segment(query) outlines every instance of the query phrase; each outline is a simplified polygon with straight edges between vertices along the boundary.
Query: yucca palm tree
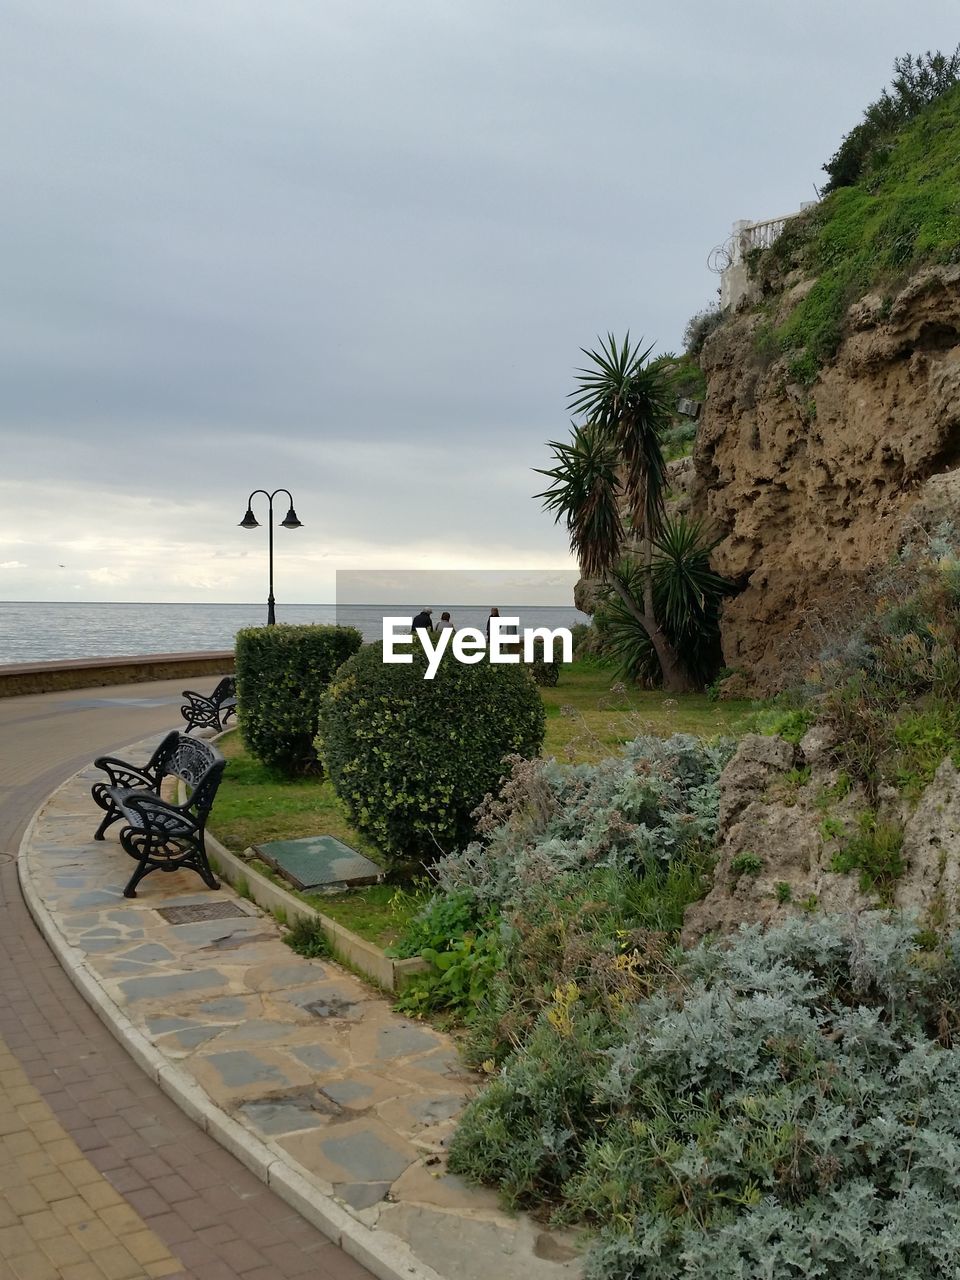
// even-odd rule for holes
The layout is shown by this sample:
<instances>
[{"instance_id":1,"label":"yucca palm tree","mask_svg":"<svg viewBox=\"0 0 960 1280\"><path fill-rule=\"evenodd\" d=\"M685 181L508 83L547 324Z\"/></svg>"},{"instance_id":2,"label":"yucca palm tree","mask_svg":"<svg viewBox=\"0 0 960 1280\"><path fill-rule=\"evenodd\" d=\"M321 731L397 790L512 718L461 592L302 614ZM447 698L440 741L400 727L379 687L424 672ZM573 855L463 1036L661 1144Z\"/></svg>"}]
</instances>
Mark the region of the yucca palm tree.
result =
<instances>
[{"instance_id":1,"label":"yucca palm tree","mask_svg":"<svg viewBox=\"0 0 960 1280\"><path fill-rule=\"evenodd\" d=\"M656 615L669 640L698 684L706 683L721 664L719 613L723 598L730 592L730 584L710 569L708 560L717 543L701 520L682 516L666 519L653 545L652 572ZM659 664L647 633L616 596L599 608L597 622L604 637L604 649L618 660L622 674L630 679L646 681L659 675ZM634 599L642 595L643 565L634 560L623 560L613 572L613 576L622 580Z\"/></svg>"},{"instance_id":2,"label":"yucca palm tree","mask_svg":"<svg viewBox=\"0 0 960 1280\"><path fill-rule=\"evenodd\" d=\"M652 347L641 350L641 344L632 345L628 333L620 345L610 333L598 351L582 349L591 366L577 370L577 387L570 397L569 407L584 418L583 426L574 425L571 443L549 442L556 466L538 471L552 480L550 486L538 496L557 521L566 520L572 550L578 556L583 574L607 581L648 636L658 659L665 689L672 691L691 689L694 683L656 617L652 560L655 542L663 531L667 474L660 438L670 421L671 382L665 370L647 363ZM625 525L642 538L644 572L639 600L627 587L625 578L615 572L622 556Z\"/></svg>"}]
</instances>

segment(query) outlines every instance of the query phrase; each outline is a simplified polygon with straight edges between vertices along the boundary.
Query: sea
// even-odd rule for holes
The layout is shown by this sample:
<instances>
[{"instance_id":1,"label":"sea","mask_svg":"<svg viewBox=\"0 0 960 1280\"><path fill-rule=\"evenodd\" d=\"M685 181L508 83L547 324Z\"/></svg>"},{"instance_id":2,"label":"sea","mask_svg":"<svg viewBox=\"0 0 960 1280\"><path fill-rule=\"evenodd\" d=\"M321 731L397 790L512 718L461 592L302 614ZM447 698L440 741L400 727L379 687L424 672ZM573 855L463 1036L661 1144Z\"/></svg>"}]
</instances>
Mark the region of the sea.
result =
<instances>
[{"instance_id":1,"label":"sea","mask_svg":"<svg viewBox=\"0 0 960 1280\"><path fill-rule=\"evenodd\" d=\"M0 665L58 660L231 650L238 629L266 625L265 604L20 602L0 602ZM421 605L276 605L277 623L347 624L358 628L367 642L381 638L383 616L413 617ZM500 606L501 617L518 617L520 627L567 626L591 620L572 606ZM455 627L485 626L489 611L488 606L446 604Z\"/></svg>"}]
</instances>

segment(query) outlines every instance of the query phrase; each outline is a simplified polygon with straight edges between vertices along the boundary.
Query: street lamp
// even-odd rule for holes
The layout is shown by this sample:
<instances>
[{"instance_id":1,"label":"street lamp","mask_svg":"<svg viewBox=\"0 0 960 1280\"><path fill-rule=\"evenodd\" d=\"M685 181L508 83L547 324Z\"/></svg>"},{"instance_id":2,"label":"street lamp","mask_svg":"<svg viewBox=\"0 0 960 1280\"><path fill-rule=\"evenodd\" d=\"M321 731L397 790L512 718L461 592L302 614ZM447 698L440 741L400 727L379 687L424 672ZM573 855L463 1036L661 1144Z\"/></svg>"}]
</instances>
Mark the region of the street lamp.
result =
<instances>
[{"instance_id":1,"label":"street lamp","mask_svg":"<svg viewBox=\"0 0 960 1280\"><path fill-rule=\"evenodd\" d=\"M281 524L284 528L293 529L303 527L294 510L292 495L287 489L280 488L270 493L262 489L256 489L250 494L246 512L239 526L246 529L259 528L259 524L252 510L252 498L258 494L262 494L268 499L269 561L269 592L267 604L267 626L276 625L275 604L273 588L273 500L280 493L286 494L290 502L289 509Z\"/></svg>"}]
</instances>

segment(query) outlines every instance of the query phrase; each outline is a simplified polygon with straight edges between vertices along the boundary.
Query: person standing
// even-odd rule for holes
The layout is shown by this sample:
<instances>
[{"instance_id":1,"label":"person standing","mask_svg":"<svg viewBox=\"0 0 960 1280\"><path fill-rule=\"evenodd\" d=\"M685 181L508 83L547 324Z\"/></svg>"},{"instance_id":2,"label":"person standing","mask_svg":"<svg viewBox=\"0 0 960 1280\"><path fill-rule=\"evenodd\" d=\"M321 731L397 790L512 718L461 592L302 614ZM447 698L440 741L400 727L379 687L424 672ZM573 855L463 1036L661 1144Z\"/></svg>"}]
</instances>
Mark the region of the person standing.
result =
<instances>
[{"instance_id":1,"label":"person standing","mask_svg":"<svg viewBox=\"0 0 960 1280\"><path fill-rule=\"evenodd\" d=\"M518 627L516 622L511 621L501 626L500 631L500 651L505 654L520 653L520 640ZM493 607L487 620L486 633L487 640L489 645L492 618L500 618L499 608Z\"/></svg>"}]
</instances>

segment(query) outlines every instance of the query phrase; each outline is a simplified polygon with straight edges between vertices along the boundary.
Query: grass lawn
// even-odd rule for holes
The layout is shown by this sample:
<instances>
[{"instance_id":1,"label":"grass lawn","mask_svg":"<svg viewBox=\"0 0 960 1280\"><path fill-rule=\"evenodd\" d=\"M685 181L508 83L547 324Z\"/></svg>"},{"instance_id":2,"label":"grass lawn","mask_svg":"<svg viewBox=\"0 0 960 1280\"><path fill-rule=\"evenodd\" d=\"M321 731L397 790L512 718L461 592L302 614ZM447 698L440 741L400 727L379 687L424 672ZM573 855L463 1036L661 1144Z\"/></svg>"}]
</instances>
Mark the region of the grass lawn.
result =
<instances>
[{"instance_id":1,"label":"grass lawn","mask_svg":"<svg viewBox=\"0 0 960 1280\"><path fill-rule=\"evenodd\" d=\"M612 670L575 664L561 669L558 687L540 689L548 717L543 753L568 762L594 761L615 753L620 744L642 734L666 736L679 731L707 737L730 732L756 704L744 702L715 703L699 693L670 698L659 691L625 690ZM222 737L217 745L230 763L219 789L210 818L211 832L238 855L255 843L317 835L332 835L378 862L384 861L375 848L351 826L328 779L286 780L275 776L246 754L238 731ZM380 945L389 945L418 906L416 898L390 885L379 885L336 895L310 895L308 900L330 917Z\"/></svg>"},{"instance_id":2,"label":"grass lawn","mask_svg":"<svg viewBox=\"0 0 960 1280\"><path fill-rule=\"evenodd\" d=\"M312 778L289 780L276 777L246 753L238 731L234 731L219 740L218 747L230 763L217 794L210 820L211 831L228 849L239 854L255 843L317 835L331 835L379 862L383 861L377 851L347 820L329 780ZM325 914L382 947L395 940L406 919L416 910L416 901L392 885L377 885L337 895L302 895ZM257 868L271 874L264 865Z\"/></svg>"},{"instance_id":3,"label":"grass lawn","mask_svg":"<svg viewBox=\"0 0 960 1280\"><path fill-rule=\"evenodd\" d=\"M735 731L735 727L756 707L755 703L744 701L714 702L701 693L670 696L659 690L643 690L625 686L619 681L614 668L601 668L575 663L561 669L558 687L540 689L547 711L547 730L542 754L555 756L559 761L592 762L615 753L620 744L643 734L665 737L680 732L707 738Z\"/></svg>"},{"instance_id":4,"label":"grass lawn","mask_svg":"<svg viewBox=\"0 0 960 1280\"><path fill-rule=\"evenodd\" d=\"M230 762L216 797L210 823L218 838L231 850L240 852L252 844L311 835L330 835L342 840L379 863L382 859L374 848L350 826L329 780L312 778L289 780L276 776L247 754L237 730L218 740L217 747Z\"/></svg>"}]
</instances>

